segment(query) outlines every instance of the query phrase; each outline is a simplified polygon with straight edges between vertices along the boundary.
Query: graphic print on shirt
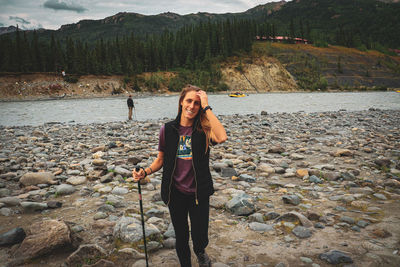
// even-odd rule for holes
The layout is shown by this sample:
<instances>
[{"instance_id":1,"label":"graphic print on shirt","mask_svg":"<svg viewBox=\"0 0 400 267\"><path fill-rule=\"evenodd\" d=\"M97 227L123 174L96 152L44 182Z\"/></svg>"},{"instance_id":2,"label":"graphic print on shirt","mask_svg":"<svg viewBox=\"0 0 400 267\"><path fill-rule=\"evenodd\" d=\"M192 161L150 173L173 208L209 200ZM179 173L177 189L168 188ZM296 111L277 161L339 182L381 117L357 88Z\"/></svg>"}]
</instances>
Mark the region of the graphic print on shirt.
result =
<instances>
[{"instance_id":1,"label":"graphic print on shirt","mask_svg":"<svg viewBox=\"0 0 400 267\"><path fill-rule=\"evenodd\" d=\"M181 159L187 160L191 160L192 158L191 140L191 136L182 135L179 140L178 151L177 157Z\"/></svg>"}]
</instances>

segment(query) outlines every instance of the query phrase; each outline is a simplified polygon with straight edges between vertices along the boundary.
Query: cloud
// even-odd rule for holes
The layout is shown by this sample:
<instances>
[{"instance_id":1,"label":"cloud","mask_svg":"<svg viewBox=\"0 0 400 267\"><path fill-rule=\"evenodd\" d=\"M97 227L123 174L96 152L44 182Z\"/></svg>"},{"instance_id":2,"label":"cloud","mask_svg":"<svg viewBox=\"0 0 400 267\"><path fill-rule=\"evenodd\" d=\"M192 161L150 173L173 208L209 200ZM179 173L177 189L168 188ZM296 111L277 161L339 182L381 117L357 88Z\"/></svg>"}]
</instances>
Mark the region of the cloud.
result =
<instances>
[{"instance_id":1,"label":"cloud","mask_svg":"<svg viewBox=\"0 0 400 267\"><path fill-rule=\"evenodd\" d=\"M61 10L74 11L78 13L82 13L87 10L87 9L80 5L72 2L71 3L67 3L62 1L56 0L48 0L44 3L44 7L47 8L57 10Z\"/></svg>"},{"instance_id":2,"label":"cloud","mask_svg":"<svg viewBox=\"0 0 400 267\"><path fill-rule=\"evenodd\" d=\"M30 24L32 23L20 17L14 16L10 16L9 18L10 20L14 20L19 23L26 24Z\"/></svg>"}]
</instances>

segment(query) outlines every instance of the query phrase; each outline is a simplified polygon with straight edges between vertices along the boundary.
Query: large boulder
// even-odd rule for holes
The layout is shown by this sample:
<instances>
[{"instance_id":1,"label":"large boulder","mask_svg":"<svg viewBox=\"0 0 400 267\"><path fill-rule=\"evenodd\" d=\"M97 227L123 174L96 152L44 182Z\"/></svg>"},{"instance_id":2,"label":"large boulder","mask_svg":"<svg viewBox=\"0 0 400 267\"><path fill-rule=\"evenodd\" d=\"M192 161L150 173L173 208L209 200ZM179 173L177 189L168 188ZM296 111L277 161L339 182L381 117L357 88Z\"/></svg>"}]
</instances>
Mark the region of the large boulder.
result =
<instances>
[{"instance_id":1,"label":"large boulder","mask_svg":"<svg viewBox=\"0 0 400 267\"><path fill-rule=\"evenodd\" d=\"M53 180L55 179L55 177L52 173L48 172L29 172L25 174L20 178L19 182L25 186L43 184L53 184L51 185L57 184L57 181Z\"/></svg>"},{"instance_id":2,"label":"large boulder","mask_svg":"<svg viewBox=\"0 0 400 267\"><path fill-rule=\"evenodd\" d=\"M14 257L18 259L25 259L23 260L33 259L50 253L59 248L63 248L68 247L71 243L70 232L68 226L64 222L55 220L47 220L32 224L32 225L27 232L27 236L26 237L18 249L14 252Z\"/></svg>"}]
</instances>

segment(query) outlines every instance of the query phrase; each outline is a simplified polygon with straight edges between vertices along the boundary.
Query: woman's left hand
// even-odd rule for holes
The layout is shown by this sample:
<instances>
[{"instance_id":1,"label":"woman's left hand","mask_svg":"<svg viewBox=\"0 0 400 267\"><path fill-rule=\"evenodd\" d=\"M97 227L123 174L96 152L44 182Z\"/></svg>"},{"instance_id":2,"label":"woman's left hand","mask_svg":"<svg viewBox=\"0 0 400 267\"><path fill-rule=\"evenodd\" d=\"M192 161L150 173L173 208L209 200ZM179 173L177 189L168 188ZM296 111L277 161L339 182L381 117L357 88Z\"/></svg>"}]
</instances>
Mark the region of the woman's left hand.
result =
<instances>
[{"instance_id":1,"label":"woman's left hand","mask_svg":"<svg viewBox=\"0 0 400 267\"><path fill-rule=\"evenodd\" d=\"M202 90L201 90L197 92L197 94L200 98L201 102L201 108L203 108L204 109L207 105L208 107L208 97L206 92Z\"/></svg>"}]
</instances>

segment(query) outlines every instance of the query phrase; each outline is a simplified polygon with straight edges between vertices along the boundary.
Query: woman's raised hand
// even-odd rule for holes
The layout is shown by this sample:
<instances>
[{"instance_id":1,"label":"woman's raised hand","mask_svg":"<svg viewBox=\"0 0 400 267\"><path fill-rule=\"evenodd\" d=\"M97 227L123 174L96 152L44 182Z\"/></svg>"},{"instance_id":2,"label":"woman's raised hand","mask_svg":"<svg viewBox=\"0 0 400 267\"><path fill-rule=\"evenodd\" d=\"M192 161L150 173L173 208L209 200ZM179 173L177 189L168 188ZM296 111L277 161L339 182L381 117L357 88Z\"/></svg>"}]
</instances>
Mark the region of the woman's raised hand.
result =
<instances>
[{"instance_id":1,"label":"woman's raised hand","mask_svg":"<svg viewBox=\"0 0 400 267\"><path fill-rule=\"evenodd\" d=\"M198 94L196 95L200 97L201 103L201 108L206 108L204 107L208 106L208 97L206 92L202 90L199 91L195 94Z\"/></svg>"}]
</instances>

